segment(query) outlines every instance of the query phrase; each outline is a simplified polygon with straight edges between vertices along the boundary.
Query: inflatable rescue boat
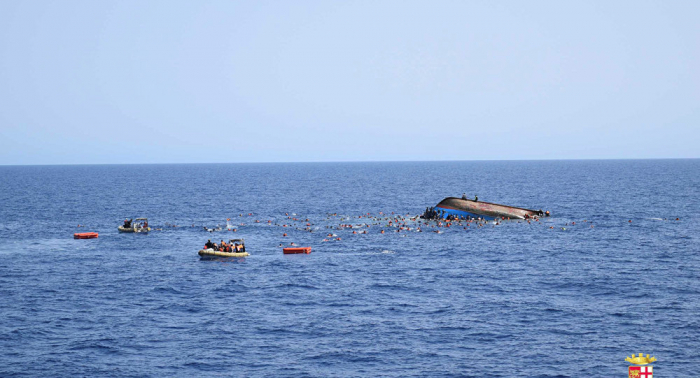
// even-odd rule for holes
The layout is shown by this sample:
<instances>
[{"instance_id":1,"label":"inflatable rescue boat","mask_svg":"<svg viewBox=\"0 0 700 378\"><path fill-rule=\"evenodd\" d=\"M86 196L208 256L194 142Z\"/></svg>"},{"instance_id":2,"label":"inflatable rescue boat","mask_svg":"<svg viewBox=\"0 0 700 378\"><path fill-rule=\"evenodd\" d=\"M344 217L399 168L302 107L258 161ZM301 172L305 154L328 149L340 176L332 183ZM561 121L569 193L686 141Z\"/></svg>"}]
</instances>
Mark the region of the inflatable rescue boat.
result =
<instances>
[{"instance_id":1,"label":"inflatable rescue boat","mask_svg":"<svg viewBox=\"0 0 700 378\"><path fill-rule=\"evenodd\" d=\"M148 218L138 218L134 220L129 222L125 221L125 224L118 227L118 231L122 233L147 233L152 229L148 225Z\"/></svg>"},{"instance_id":2,"label":"inflatable rescue boat","mask_svg":"<svg viewBox=\"0 0 700 378\"><path fill-rule=\"evenodd\" d=\"M198 254L203 258L214 258L245 257L250 255L246 252L245 247L244 239L230 239L225 249L228 249L228 251L222 251L219 245L219 249L209 248L205 245L205 248L199 251Z\"/></svg>"},{"instance_id":3,"label":"inflatable rescue boat","mask_svg":"<svg viewBox=\"0 0 700 378\"><path fill-rule=\"evenodd\" d=\"M204 257L244 257L249 256L249 253L245 252L227 252L217 251L213 249L203 249L198 252L199 256Z\"/></svg>"}]
</instances>

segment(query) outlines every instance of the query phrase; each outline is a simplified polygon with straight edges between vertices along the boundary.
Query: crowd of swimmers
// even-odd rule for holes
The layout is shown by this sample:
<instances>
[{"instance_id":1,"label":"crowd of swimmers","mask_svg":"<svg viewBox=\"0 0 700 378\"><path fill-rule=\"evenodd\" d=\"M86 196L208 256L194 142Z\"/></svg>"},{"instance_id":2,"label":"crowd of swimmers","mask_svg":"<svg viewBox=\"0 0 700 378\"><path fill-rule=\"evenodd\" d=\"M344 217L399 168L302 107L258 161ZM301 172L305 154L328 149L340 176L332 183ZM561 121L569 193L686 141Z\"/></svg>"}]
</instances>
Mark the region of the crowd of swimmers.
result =
<instances>
[{"instance_id":1,"label":"crowd of swimmers","mask_svg":"<svg viewBox=\"0 0 700 378\"><path fill-rule=\"evenodd\" d=\"M421 218L429 220L444 219L449 221L456 220L464 220L479 219L468 216L462 216L454 214L450 214L443 210L437 209L434 207L428 207L421 216Z\"/></svg>"},{"instance_id":2,"label":"crowd of swimmers","mask_svg":"<svg viewBox=\"0 0 700 378\"><path fill-rule=\"evenodd\" d=\"M246 252L244 244L239 244L238 242L234 242L234 244L224 242L222 239L219 244L211 242L209 239L205 245L205 249L212 249L216 251L233 253L237 253Z\"/></svg>"},{"instance_id":3,"label":"crowd of swimmers","mask_svg":"<svg viewBox=\"0 0 700 378\"><path fill-rule=\"evenodd\" d=\"M423 219L430 219L428 220L437 219L444 219L444 210L437 210L433 207L427 207L423 215L422 216Z\"/></svg>"}]
</instances>

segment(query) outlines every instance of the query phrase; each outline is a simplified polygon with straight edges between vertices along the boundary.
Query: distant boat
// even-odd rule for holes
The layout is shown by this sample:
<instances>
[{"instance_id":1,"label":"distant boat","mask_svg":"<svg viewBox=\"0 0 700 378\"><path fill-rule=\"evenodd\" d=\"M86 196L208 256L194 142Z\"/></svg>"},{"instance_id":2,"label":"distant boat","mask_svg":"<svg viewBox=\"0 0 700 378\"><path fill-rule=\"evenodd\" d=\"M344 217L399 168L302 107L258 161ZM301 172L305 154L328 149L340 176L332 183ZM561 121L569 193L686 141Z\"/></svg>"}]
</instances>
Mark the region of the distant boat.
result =
<instances>
[{"instance_id":1,"label":"distant boat","mask_svg":"<svg viewBox=\"0 0 700 378\"><path fill-rule=\"evenodd\" d=\"M137 218L136 220L132 221L129 220L124 222L124 225L118 227L118 231L122 233L147 233L152 229L148 225L148 218Z\"/></svg>"},{"instance_id":2,"label":"distant boat","mask_svg":"<svg viewBox=\"0 0 700 378\"><path fill-rule=\"evenodd\" d=\"M527 219L533 217L537 217L545 215L549 215L549 211L545 213L540 210L536 210L521 208L498 204L478 201L453 197L448 197L439 202L434 210L444 212L443 219L450 214L456 216L489 219L501 218L520 219Z\"/></svg>"}]
</instances>

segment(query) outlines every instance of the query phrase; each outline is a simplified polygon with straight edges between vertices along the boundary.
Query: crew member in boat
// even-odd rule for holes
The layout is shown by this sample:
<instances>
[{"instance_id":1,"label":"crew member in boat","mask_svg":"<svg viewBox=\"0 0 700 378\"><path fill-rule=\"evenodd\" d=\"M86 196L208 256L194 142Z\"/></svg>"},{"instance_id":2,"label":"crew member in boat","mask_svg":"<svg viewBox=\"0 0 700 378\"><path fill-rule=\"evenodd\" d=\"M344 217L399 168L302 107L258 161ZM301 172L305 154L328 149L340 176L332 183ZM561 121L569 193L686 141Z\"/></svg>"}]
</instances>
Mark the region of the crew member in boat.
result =
<instances>
[{"instance_id":1,"label":"crew member in boat","mask_svg":"<svg viewBox=\"0 0 700 378\"><path fill-rule=\"evenodd\" d=\"M463 193L462 198L463 200L467 200L466 193Z\"/></svg>"},{"instance_id":2,"label":"crew member in boat","mask_svg":"<svg viewBox=\"0 0 700 378\"><path fill-rule=\"evenodd\" d=\"M478 197L476 194L475 197L474 202L478 202Z\"/></svg>"},{"instance_id":3,"label":"crew member in boat","mask_svg":"<svg viewBox=\"0 0 700 378\"><path fill-rule=\"evenodd\" d=\"M205 244L206 249L213 249L214 247L214 243L211 242L211 240L208 240Z\"/></svg>"}]
</instances>

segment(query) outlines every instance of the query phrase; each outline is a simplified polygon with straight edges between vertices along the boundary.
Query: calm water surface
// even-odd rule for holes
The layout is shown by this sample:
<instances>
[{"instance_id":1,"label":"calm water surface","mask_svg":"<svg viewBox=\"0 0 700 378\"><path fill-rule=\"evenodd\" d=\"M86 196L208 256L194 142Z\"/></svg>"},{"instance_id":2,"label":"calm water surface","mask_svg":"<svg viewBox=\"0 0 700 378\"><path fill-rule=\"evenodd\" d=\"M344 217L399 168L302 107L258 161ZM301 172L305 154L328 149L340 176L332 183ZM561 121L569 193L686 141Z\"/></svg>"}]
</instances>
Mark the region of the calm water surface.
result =
<instances>
[{"instance_id":1,"label":"calm water surface","mask_svg":"<svg viewBox=\"0 0 700 378\"><path fill-rule=\"evenodd\" d=\"M626 377L625 356L640 352L656 355L655 377L693 376L700 347L700 160L267 164L0 167L0 376L121 376L132 377L215 376L331 376ZM511 222L479 228L450 227L439 234L424 226L424 232L400 231L375 218L357 218L364 214L418 214L446 196L464 193L482 200L551 211L554 216L532 224ZM250 258L202 262L196 253L208 238L219 239L244 236ZM147 216L156 230L147 235L119 234L116 229L125 217ZM311 255L281 255L280 242L313 246ZM342 224L370 224L366 235L326 228ZM228 217L238 232L207 233L202 226L225 225ZM99 231L96 240L73 240L73 232ZM329 231L342 240L323 241ZM303 231L308 217L313 232Z\"/></svg>"}]
</instances>

